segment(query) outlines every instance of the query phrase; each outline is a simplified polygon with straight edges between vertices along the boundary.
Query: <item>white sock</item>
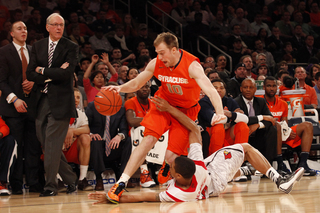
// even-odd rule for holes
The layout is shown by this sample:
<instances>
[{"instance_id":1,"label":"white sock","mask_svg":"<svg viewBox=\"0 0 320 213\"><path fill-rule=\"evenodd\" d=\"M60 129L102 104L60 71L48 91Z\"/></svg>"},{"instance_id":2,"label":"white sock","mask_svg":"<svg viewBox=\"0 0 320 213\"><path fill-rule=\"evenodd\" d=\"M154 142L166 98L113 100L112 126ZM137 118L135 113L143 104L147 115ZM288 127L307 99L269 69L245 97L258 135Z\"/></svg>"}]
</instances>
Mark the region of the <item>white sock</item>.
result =
<instances>
[{"instance_id":1,"label":"white sock","mask_svg":"<svg viewBox=\"0 0 320 213\"><path fill-rule=\"evenodd\" d=\"M128 181L129 181L130 177L130 176L124 173L123 172L120 178L117 182L117 183L124 182L126 185Z\"/></svg>"},{"instance_id":2,"label":"white sock","mask_svg":"<svg viewBox=\"0 0 320 213\"><path fill-rule=\"evenodd\" d=\"M86 178L88 169L88 165L80 165L80 171L79 180L84 180L82 179Z\"/></svg>"},{"instance_id":3,"label":"white sock","mask_svg":"<svg viewBox=\"0 0 320 213\"><path fill-rule=\"evenodd\" d=\"M145 170L148 171L148 169L147 164L143 164L140 166L140 170L142 174Z\"/></svg>"},{"instance_id":4,"label":"white sock","mask_svg":"<svg viewBox=\"0 0 320 213\"><path fill-rule=\"evenodd\" d=\"M61 181L62 181L62 179L59 173L57 173L57 179Z\"/></svg>"},{"instance_id":5,"label":"white sock","mask_svg":"<svg viewBox=\"0 0 320 213\"><path fill-rule=\"evenodd\" d=\"M267 170L266 175L266 176L274 182L276 183L278 178L280 177L280 174L272 167L271 167Z\"/></svg>"}]
</instances>

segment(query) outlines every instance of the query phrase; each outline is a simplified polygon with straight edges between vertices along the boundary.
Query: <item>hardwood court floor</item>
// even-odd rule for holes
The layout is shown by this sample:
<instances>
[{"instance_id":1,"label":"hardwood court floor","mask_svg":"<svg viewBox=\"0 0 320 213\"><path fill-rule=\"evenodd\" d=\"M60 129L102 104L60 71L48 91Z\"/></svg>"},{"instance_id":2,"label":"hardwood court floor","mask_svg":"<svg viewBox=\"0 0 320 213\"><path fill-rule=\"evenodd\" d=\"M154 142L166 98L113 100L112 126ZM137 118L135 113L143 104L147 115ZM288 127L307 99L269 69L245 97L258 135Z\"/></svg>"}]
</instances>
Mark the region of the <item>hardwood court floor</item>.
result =
<instances>
[{"instance_id":1,"label":"hardwood court floor","mask_svg":"<svg viewBox=\"0 0 320 213\"><path fill-rule=\"evenodd\" d=\"M115 205L111 204L106 204L92 205L93 201L87 199L87 194L91 191L78 191L76 194L68 195L61 193L54 197L39 198L38 193L29 193L22 195L16 195L8 197L0 197L0 213L35 213L39 212L44 213L48 212L87 213L97 213L101 212L108 213L122 213L126 212L139 213L156 213L160 212L181 213L202 213L206 212L215 213L224 213L241 212L245 213L256 212L262 213L266 212L271 213L285 212L296 213L307 213L320 212L320 177L303 177L300 182L296 184L292 192L288 195L278 191L275 184L270 179L261 179L260 183L253 183L249 181L246 183L230 183L226 191L218 197L212 197L206 200L186 203L146 203L124 204ZM137 187L133 189L128 189L131 194L140 191L144 191L155 190L160 191L165 188L144 189Z\"/></svg>"}]
</instances>

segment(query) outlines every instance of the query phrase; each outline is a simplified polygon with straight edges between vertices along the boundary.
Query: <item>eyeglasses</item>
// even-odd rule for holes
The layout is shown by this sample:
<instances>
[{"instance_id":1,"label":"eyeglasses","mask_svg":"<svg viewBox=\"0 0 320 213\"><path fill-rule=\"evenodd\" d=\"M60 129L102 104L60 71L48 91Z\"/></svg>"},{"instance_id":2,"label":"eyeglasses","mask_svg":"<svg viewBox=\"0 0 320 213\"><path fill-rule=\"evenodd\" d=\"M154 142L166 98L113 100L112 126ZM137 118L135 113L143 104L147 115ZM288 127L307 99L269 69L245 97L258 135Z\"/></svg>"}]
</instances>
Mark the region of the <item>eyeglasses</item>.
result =
<instances>
[{"instance_id":1,"label":"eyeglasses","mask_svg":"<svg viewBox=\"0 0 320 213\"><path fill-rule=\"evenodd\" d=\"M211 60L209 61L205 61L205 63L215 63L215 61Z\"/></svg>"},{"instance_id":2,"label":"eyeglasses","mask_svg":"<svg viewBox=\"0 0 320 213\"><path fill-rule=\"evenodd\" d=\"M59 24L56 23L52 24L48 24L54 27L59 27L57 26L64 27L64 24Z\"/></svg>"}]
</instances>

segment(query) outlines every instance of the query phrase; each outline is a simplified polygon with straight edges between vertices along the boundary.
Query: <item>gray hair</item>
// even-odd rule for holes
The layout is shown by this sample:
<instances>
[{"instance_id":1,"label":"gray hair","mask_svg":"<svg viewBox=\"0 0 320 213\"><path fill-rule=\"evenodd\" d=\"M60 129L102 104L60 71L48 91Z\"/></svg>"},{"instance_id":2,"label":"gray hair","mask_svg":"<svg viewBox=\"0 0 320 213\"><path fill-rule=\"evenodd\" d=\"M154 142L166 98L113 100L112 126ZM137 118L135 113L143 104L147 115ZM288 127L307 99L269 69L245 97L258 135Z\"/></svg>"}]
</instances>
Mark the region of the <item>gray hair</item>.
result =
<instances>
[{"instance_id":1,"label":"gray hair","mask_svg":"<svg viewBox=\"0 0 320 213\"><path fill-rule=\"evenodd\" d=\"M262 53L258 53L256 56L256 60L260 59L259 58L259 56L264 56L266 59L266 54Z\"/></svg>"},{"instance_id":2,"label":"gray hair","mask_svg":"<svg viewBox=\"0 0 320 213\"><path fill-rule=\"evenodd\" d=\"M105 65L106 67L106 64L102 62L99 62L95 64L95 71L99 70L98 69L98 66L101 65Z\"/></svg>"},{"instance_id":3,"label":"gray hair","mask_svg":"<svg viewBox=\"0 0 320 213\"><path fill-rule=\"evenodd\" d=\"M58 17L62 18L62 19L65 25L65 20L64 19L60 14L56 13L52 13L51 15L47 17L46 22L46 24L49 24L51 19L54 17L58 16Z\"/></svg>"}]
</instances>

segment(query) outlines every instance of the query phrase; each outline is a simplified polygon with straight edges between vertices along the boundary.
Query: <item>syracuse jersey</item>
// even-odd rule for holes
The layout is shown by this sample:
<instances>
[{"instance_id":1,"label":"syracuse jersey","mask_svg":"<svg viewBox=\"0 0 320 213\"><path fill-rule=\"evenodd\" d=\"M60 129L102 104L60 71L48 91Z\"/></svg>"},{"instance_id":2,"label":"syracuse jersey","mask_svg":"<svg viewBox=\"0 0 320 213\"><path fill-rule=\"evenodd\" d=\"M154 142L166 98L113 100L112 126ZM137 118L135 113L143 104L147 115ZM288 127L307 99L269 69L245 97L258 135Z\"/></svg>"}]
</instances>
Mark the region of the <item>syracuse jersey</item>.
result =
<instances>
[{"instance_id":1,"label":"syracuse jersey","mask_svg":"<svg viewBox=\"0 0 320 213\"><path fill-rule=\"evenodd\" d=\"M162 85L156 94L157 95L166 100L173 106L185 108L189 108L197 104L199 99L200 91L200 87L194 79L190 78L188 69L190 65L193 61L199 62L199 59L186 51L180 50L181 54L181 57L177 65L173 68L166 67L162 61L157 58L154 72L154 76L160 81L161 81Z\"/></svg>"},{"instance_id":2,"label":"syracuse jersey","mask_svg":"<svg viewBox=\"0 0 320 213\"><path fill-rule=\"evenodd\" d=\"M279 98L275 97L275 102L269 102L266 100L268 107L274 118L275 118L280 122L282 117L287 117L288 115L288 106L286 102Z\"/></svg>"}]
</instances>

